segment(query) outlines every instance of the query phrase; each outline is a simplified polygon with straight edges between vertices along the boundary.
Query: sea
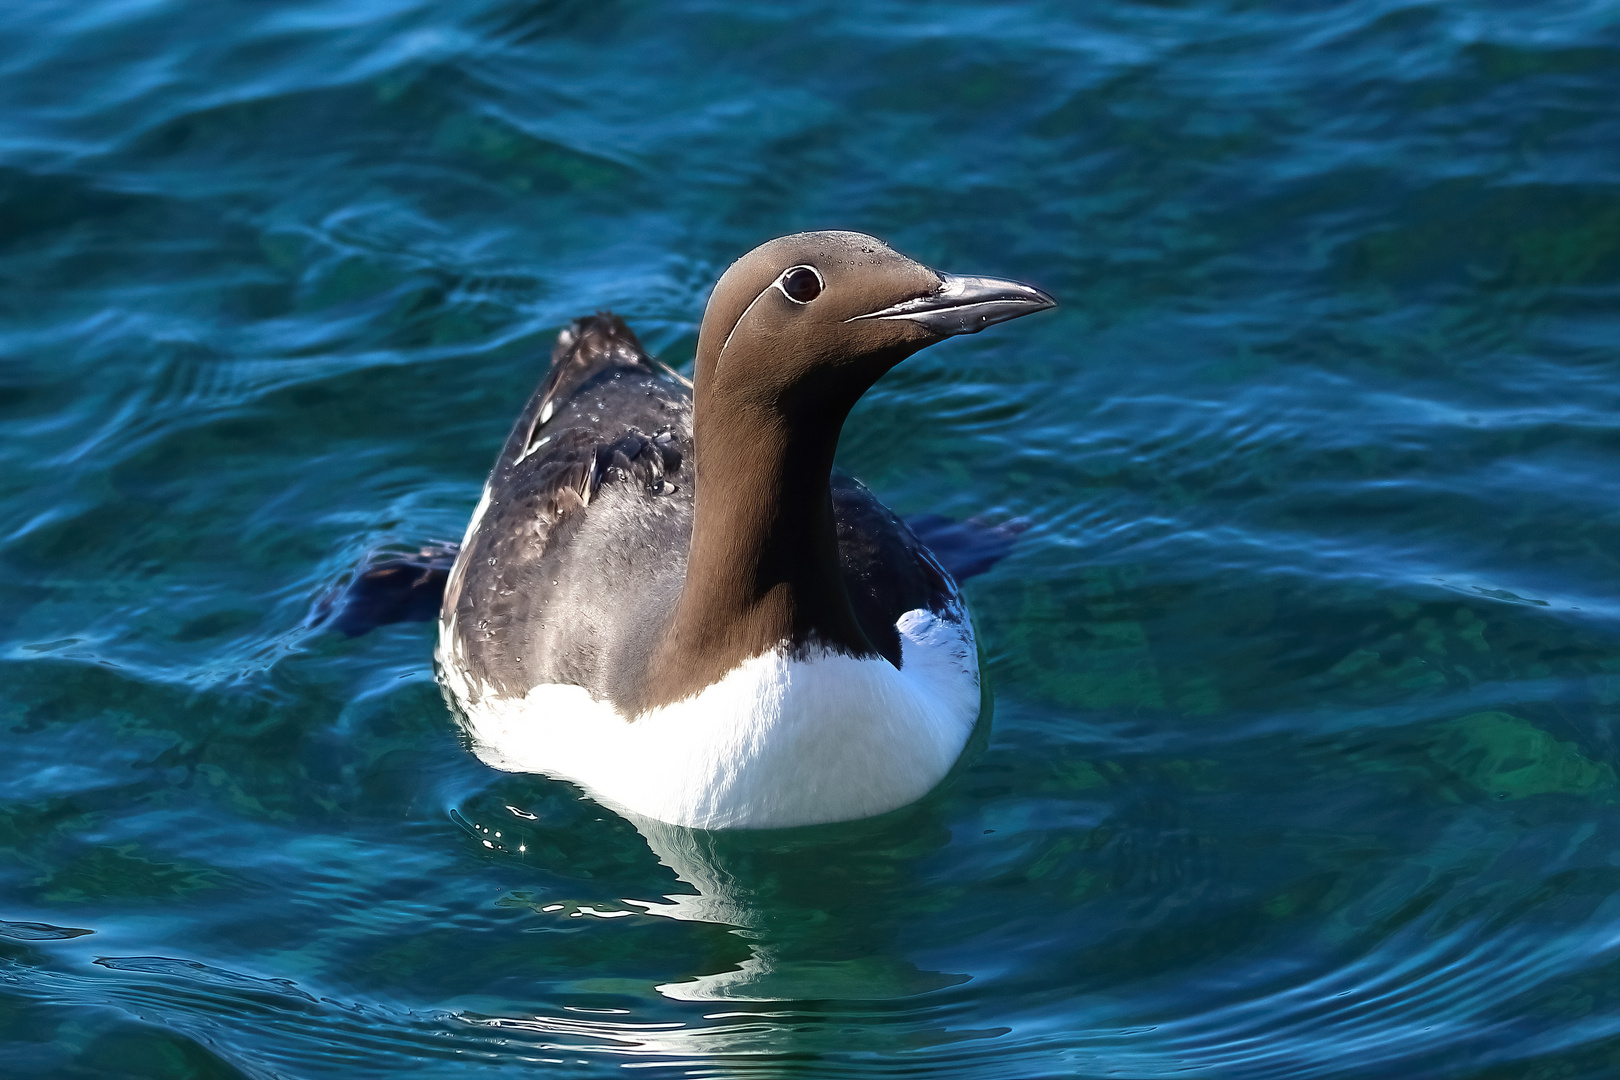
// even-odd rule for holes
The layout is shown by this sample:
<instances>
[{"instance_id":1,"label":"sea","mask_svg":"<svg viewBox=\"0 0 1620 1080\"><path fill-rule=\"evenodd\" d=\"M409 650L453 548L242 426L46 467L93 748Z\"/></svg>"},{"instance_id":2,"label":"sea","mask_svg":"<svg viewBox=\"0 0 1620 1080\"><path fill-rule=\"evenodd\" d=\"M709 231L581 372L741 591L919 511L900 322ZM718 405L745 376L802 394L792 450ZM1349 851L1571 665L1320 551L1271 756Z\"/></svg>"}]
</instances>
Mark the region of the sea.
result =
<instances>
[{"instance_id":1,"label":"sea","mask_svg":"<svg viewBox=\"0 0 1620 1080\"><path fill-rule=\"evenodd\" d=\"M0 8L0 1071L8 1080L569 1077L1595 1080L1620 1076L1620 13L1615 0L1097 0L775 0L10 0ZM964 585L981 648L988 715L959 770L919 804L869 821L774 832L693 832L630 822L563 780L491 770L471 752L435 681L433 624L407 621L349 639L326 617L365 565L460 537L497 451L571 318L616 311L663 362L688 371L708 290L732 260L777 234L858 229L939 270L1021 279L1053 293L1058 309L933 346L887 374L848 419L838 461L897 511L1018 531L1008 557Z\"/></svg>"}]
</instances>

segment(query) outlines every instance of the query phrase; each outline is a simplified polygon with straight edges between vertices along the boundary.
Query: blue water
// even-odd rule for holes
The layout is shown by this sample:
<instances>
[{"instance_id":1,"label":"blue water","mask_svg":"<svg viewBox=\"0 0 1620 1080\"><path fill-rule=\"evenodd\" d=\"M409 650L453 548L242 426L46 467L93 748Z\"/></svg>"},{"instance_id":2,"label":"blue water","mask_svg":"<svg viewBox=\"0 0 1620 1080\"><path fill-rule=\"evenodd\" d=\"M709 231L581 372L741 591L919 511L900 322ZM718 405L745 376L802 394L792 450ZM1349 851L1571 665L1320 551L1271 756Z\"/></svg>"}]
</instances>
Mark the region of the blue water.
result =
<instances>
[{"instance_id":1,"label":"blue water","mask_svg":"<svg viewBox=\"0 0 1620 1080\"><path fill-rule=\"evenodd\" d=\"M368 0L14 0L0 8L0 1005L0 1072L7 1077L455 1077L492 1074L807 1077L1579 1078L1620 1076L1620 7L1613 3L687 3ZM1012 556L968 587L995 702L990 734L966 768L918 807L872 822L777 835L647 836L561 782L489 771L464 748L433 680L431 627L407 623L347 641L310 618L371 554L460 536L492 458L567 319L611 307L671 364L688 362L708 287L729 261L773 234L824 227L867 230L942 270L1024 278L1058 295L1058 311L930 348L886 377L850 418L840 460L899 511L1029 522Z\"/></svg>"}]
</instances>

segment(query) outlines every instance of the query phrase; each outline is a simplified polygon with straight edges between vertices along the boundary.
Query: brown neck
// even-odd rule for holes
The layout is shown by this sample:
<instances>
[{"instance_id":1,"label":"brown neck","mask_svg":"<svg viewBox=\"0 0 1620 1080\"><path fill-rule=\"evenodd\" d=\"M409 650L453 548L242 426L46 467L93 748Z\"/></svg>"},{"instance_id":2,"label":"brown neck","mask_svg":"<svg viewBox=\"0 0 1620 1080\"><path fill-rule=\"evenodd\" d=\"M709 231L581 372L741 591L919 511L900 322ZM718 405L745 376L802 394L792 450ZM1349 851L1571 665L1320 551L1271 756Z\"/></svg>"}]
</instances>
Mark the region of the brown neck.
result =
<instances>
[{"instance_id":1,"label":"brown neck","mask_svg":"<svg viewBox=\"0 0 1620 1080\"><path fill-rule=\"evenodd\" d=\"M800 416L786 416L773 405L719 393L698 393L693 428L696 503L685 584L665 634L654 652L643 694L645 707L678 700L704 688L744 661L780 644L823 645L858 657L879 655L860 627L845 590L829 483L837 442L844 419L860 394L837 395Z\"/></svg>"}]
</instances>

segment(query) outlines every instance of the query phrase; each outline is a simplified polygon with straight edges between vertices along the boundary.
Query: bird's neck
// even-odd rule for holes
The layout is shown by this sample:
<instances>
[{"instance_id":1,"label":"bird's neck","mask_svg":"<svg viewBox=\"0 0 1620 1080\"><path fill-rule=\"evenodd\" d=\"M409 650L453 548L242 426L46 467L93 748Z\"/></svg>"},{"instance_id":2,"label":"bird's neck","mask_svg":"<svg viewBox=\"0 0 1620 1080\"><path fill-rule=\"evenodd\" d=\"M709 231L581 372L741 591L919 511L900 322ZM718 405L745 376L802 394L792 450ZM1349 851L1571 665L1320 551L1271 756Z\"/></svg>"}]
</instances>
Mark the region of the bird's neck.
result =
<instances>
[{"instance_id":1,"label":"bird's neck","mask_svg":"<svg viewBox=\"0 0 1620 1080\"><path fill-rule=\"evenodd\" d=\"M678 700L704 688L744 661L776 647L825 647L856 656L878 656L859 623L845 589L830 487L831 470L842 423L854 401L824 404L811 415L795 418L757 402L717 400L700 394L694 416L695 510L685 583L669 624L652 658L655 704Z\"/></svg>"}]
</instances>

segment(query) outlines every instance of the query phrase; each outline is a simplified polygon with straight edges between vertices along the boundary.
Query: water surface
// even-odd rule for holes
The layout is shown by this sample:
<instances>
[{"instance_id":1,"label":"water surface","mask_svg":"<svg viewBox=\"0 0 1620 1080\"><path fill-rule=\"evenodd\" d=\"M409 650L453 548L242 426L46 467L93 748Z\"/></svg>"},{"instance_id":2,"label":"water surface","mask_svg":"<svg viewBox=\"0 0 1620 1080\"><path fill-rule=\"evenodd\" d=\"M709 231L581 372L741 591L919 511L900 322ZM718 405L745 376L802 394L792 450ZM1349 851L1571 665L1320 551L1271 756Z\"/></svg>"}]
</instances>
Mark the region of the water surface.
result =
<instances>
[{"instance_id":1,"label":"water surface","mask_svg":"<svg viewBox=\"0 0 1620 1080\"><path fill-rule=\"evenodd\" d=\"M1620 1073L1620 471L1620 9L1611 3L866 3L17 0L0 11L0 1042L7 1077L455 1077L507 1072L713 1076L1572 1078ZM398 625L349 641L310 620L370 552L459 537L498 446L568 318L611 307L671 364L688 361L708 287L730 260L773 234L827 226L865 230L944 270L1025 278L1058 295L1058 311L929 349L887 376L850 418L840 460L899 511L1030 522L1012 556L968 587L994 695L993 726L967 767L920 806L871 822L787 834L706 836L634 825L544 778L492 773L463 748L433 680L429 626Z\"/></svg>"}]
</instances>

